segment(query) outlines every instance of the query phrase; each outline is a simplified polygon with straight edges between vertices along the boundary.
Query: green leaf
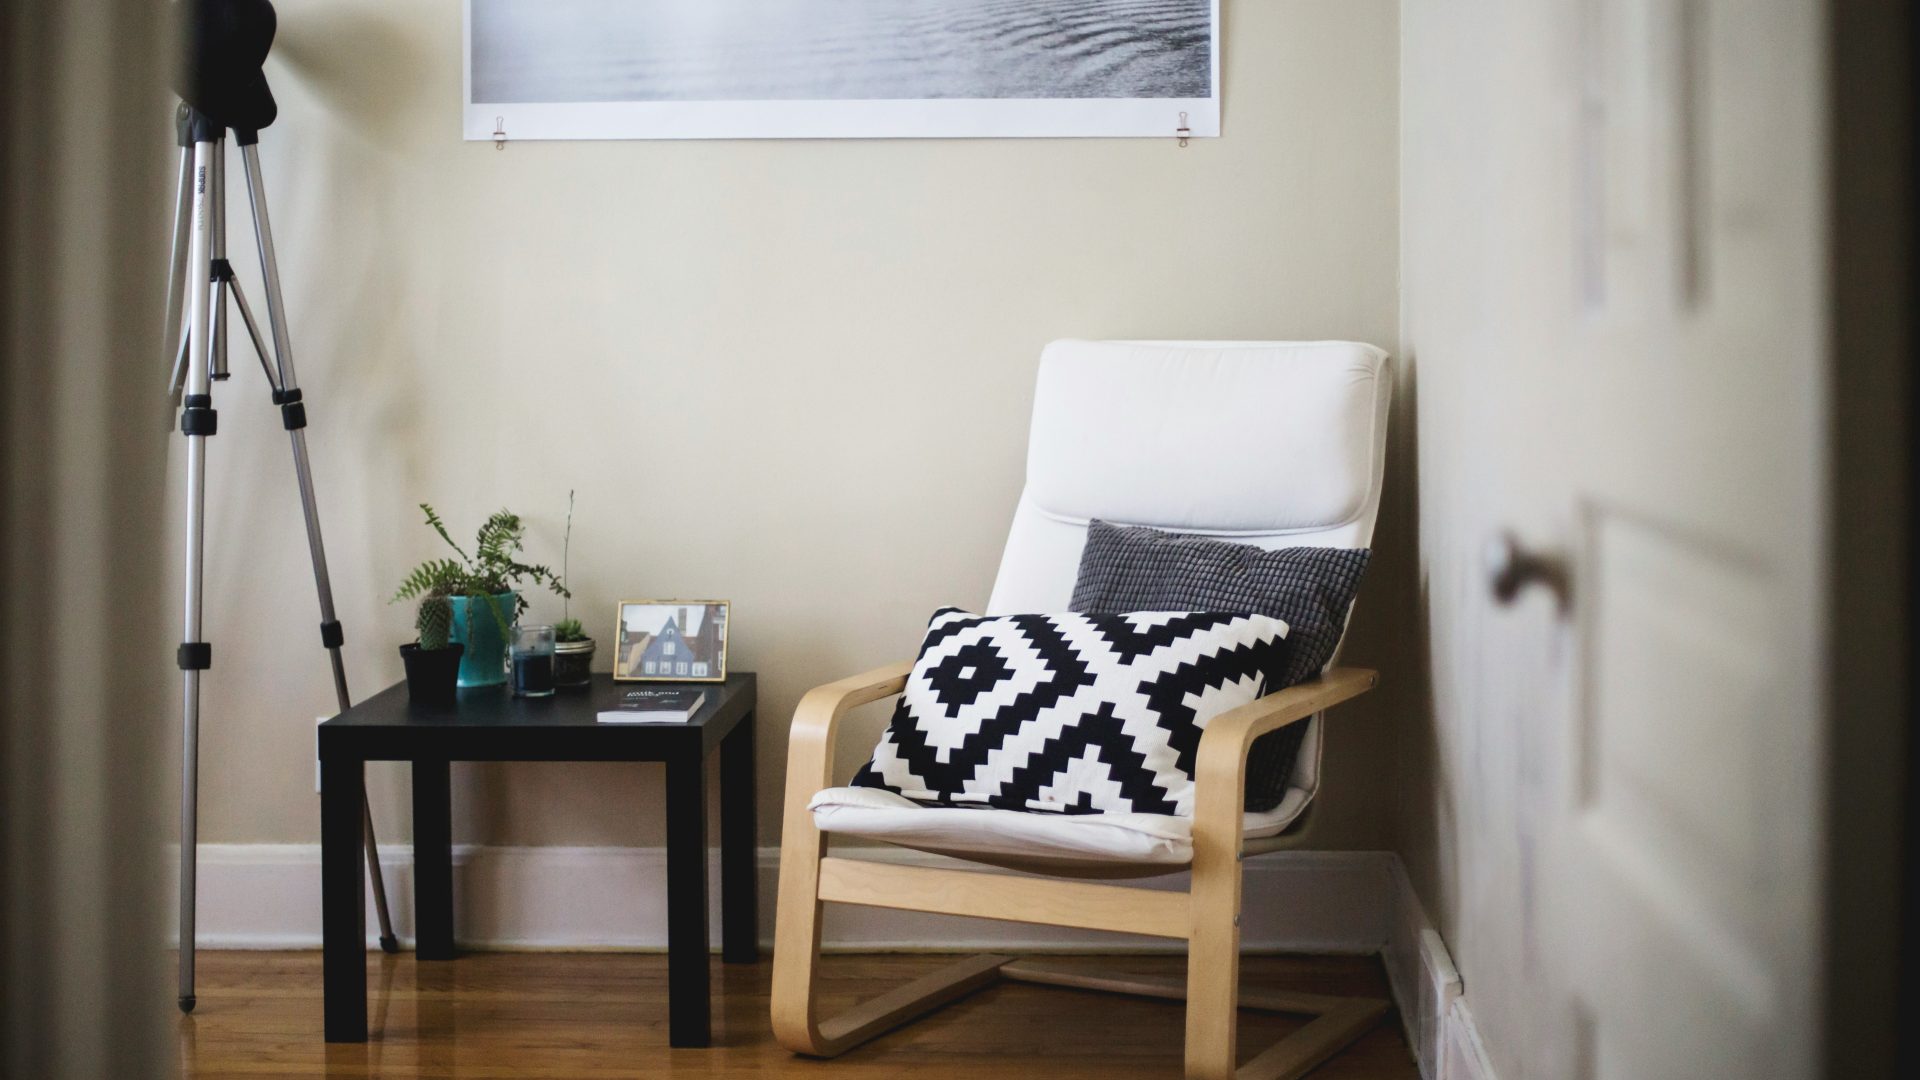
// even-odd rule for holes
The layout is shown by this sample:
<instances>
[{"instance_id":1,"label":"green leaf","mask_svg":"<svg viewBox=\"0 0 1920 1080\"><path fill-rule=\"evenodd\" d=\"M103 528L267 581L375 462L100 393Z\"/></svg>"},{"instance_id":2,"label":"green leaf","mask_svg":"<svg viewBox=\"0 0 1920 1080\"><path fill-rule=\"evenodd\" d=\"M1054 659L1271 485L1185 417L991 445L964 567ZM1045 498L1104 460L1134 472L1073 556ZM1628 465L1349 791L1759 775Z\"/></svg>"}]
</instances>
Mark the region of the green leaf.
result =
<instances>
[{"instance_id":1,"label":"green leaf","mask_svg":"<svg viewBox=\"0 0 1920 1080\"><path fill-rule=\"evenodd\" d=\"M462 562L471 562L470 556L456 543L452 539L445 525L432 507L428 503L419 503L420 508L425 513L427 522L455 552L459 554Z\"/></svg>"},{"instance_id":2,"label":"green leaf","mask_svg":"<svg viewBox=\"0 0 1920 1080\"><path fill-rule=\"evenodd\" d=\"M423 596L444 595L459 591L464 572L462 566L453 559L425 561L411 571L393 598L392 603Z\"/></svg>"}]
</instances>

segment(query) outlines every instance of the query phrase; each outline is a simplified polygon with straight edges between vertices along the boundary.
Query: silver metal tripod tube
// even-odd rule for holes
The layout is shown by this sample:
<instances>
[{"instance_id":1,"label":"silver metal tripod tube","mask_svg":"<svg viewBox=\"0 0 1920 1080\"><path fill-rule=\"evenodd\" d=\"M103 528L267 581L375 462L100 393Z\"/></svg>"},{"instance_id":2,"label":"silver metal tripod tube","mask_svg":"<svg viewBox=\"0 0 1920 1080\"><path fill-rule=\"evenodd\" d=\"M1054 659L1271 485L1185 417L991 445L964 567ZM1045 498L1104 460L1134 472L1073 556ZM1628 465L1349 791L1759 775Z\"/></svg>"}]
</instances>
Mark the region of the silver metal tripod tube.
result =
<instances>
[{"instance_id":1,"label":"silver metal tripod tube","mask_svg":"<svg viewBox=\"0 0 1920 1080\"><path fill-rule=\"evenodd\" d=\"M263 176L256 144L248 144L241 147L242 160L265 288L269 322L272 329L275 361L278 371L280 387L297 387L290 338L286 326L282 293L265 192Z\"/></svg>"},{"instance_id":2,"label":"silver metal tripod tube","mask_svg":"<svg viewBox=\"0 0 1920 1080\"><path fill-rule=\"evenodd\" d=\"M186 280L183 263L187 255L187 241L192 212L190 187L193 163L193 148L184 145L180 150L176 177L174 213L172 223L163 345L172 351L175 358L173 375L170 381L170 393L178 393L184 382L184 347L186 329L182 315L184 285Z\"/></svg>"},{"instance_id":3,"label":"silver metal tripod tube","mask_svg":"<svg viewBox=\"0 0 1920 1080\"><path fill-rule=\"evenodd\" d=\"M261 167L255 143L244 143L241 152L265 290L267 315L274 346L275 384L283 399L299 393ZM338 635L338 624L304 428L288 425L289 435L324 635ZM369 804L363 803L364 852L380 933L380 943L384 951L397 952L398 943L392 927ZM338 636L324 638L330 659L338 706L343 713L352 705Z\"/></svg>"},{"instance_id":4,"label":"silver metal tripod tube","mask_svg":"<svg viewBox=\"0 0 1920 1080\"><path fill-rule=\"evenodd\" d=\"M184 1011L193 1008L197 843L197 775L201 670L185 655L189 645L202 642L206 434L189 432L187 439L187 512L184 615L182 643L183 708L179 931L179 1004ZM189 348L184 384L189 408L208 400L211 371L210 327L213 299L211 273L214 188L211 175L216 157L212 142L203 141L193 144L190 183L190 223L187 257L184 269Z\"/></svg>"},{"instance_id":5,"label":"silver metal tripod tube","mask_svg":"<svg viewBox=\"0 0 1920 1080\"><path fill-rule=\"evenodd\" d=\"M183 722L180 857L179 1004L184 1012L194 1007L194 969L200 676L211 665L211 647L202 640L205 537L206 441L215 429L210 384L227 376L228 321L225 304L230 291L273 390L289 434L322 618L323 641L329 653L337 701L342 712L351 706L341 651L342 637L334 606L304 433L305 414L295 376L256 147L250 140L241 147L266 291L273 348L271 358L237 278L226 261L224 131L200 140L201 128L190 151L184 153L175 223L176 250L169 288L170 297L182 298L187 311L174 364L172 388L184 391L181 427L188 440L185 615L179 661L183 677ZM397 952L369 809L363 801L363 831L369 874L385 952ZM186 251L183 260L178 251L183 234Z\"/></svg>"},{"instance_id":6,"label":"silver metal tripod tube","mask_svg":"<svg viewBox=\"0 0 1920 1080\"><path fill-rule=\"evenodd\" d=\"M275 365L279 375L276 388L283 393L299 391L294 365L261 170L256 145L248 144L241 149L264 285L267 317L273 341ZM290 434L298 485L323 625L337 621L303 428L292 428ZM337 698L342 712L351 705L338 646L329 646L334 668Z\"/></svg>"},{"instance_id":7,"label":"silver metal tripod tube","mask_svg":"<svg viewBox=\"0 0 1920 1080\"><path fill-rule=\"evenodd\" d=\"M223 262L227 259L226 194L226 141L223 136L212 143L213 159L209 178L211 221L212 258ZM227 279L218 276L213 282L212 354L211 378L222 381L228 377L228 356Z\"/></svg>"}]
</instances>

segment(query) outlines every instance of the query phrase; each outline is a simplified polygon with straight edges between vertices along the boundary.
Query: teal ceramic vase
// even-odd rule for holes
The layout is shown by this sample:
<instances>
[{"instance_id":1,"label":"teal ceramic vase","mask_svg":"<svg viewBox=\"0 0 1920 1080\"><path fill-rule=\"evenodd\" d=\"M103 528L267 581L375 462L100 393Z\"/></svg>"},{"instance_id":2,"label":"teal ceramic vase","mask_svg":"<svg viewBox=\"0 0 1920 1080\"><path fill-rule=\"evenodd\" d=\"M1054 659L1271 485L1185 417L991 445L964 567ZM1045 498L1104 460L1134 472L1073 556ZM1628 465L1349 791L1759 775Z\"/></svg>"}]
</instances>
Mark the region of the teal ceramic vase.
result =
<instances>
[{"instance_id":1,"label":"teal ceramic vase","mask_svg":"<svg viewBox=\"0 0 1920 1080\"><path fill-rule=\"evenodd\" d=\"M500 620L504 619L509 626L514 622L517 594L508 590L489 599L451 598L454 617L449 640L465 645L458 674L458 687L468 687L500 685L506 681L506 636L501 632ZM494 615L494 606L499 611L499 619Z\"/></svg>"}]
</instances>

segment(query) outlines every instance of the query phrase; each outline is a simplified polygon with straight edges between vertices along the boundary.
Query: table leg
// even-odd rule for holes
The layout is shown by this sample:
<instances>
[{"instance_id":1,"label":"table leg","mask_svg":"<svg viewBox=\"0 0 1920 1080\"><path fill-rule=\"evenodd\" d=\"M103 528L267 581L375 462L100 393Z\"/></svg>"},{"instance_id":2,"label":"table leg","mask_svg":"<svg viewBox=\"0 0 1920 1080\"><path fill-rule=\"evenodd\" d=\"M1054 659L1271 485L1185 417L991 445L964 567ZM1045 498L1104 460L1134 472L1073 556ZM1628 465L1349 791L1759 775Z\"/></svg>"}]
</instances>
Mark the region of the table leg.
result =
<instances>
[{"instance_id":1,"label":"table leg","mask_svg":"<svg viewBox=\"0 0 1920 1080\"><path fill-rule=\"evenodd\" d=\"M365 1042L367 1038L367 1009L364 847L364 766L360 760L321 760L324 1035L326 1042Z\"/></svg>"},{"instance_id":2,"label":"table leg","mask_svg":"<svg viewBox=\"0 0 1920 1080\"><path fill-rule=\"evenodd\" d=\"M426 961L453 960L455 953L453 925L450 764L445 760L416 760L412 765L413 843L414 852L416 959Z\"/></svg>"},{"instance_id":3,"label":"table leg","mask_svg":"<svg viewBox=\"0 0 1920 1080\"><path fill-rule=\"evenodd\" d=\"M757 958L757 842L754 717L750 711L723 740L721 747L721 866L723 961L730 963L755 963Z\"/></svg>"},{"instance_id":4,"label":"table leg","mask_svg":"<svg viewBox=\"0 0 1920 1080\"><path fill-rule=\"evenodd\" d=\"M705 823L705 762L697 750L670 758L666 762L669 993L670 999L670 1045L674 1047L705 1047L710 1043L708 901Z\"/></svg>"}]
</instances>

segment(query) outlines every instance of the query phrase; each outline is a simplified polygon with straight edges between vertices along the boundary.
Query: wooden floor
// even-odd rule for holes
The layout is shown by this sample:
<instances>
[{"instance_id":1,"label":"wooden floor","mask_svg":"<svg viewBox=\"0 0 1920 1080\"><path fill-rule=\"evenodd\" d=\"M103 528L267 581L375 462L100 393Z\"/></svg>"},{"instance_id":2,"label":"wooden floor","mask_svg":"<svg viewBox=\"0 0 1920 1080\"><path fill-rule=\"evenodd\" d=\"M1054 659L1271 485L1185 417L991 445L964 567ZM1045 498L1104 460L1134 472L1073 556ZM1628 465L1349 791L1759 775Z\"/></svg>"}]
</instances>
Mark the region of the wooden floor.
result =
<instances>
[{"instance_id":1,"label":"wooden floor","mask_svg":"<svg viewBox=\"0 0 1920 1080\"><path fill-rule=\"evenodd\" d=\"M1181 1072L1182 1005L1106 994L1011 983L1000 983L830 1062L795 1058L772 1042L768 1017L769 962L744 967L714 964L714 1048L672 1051L667 1045L666 966L662 955L599 953L491 953L467 955L451 963L416 963L411 954L369 957L369 1044L328 1046L321 1038L320 953L202 952L198 959L198 1008L178 1021L182 1072L185 1077L582 1078L697 1076L807 1077L816 1080L991 1078L1173 1078ZM1374 958L1248 957L1243 986L1387 997L1382 969ZM830 956L823 962L829 1012L950 962L952 957L925 955ZM1380 1026L1313 1074L1314 1080L1418 1080L1397 1016L1390 1014ZM1299 1018L1242 1012L1242 1061L1304 1022ZM1099 970L1177 976L1185 970L1183 957L1063 958Z\"/></svg>"}]
</instances>

